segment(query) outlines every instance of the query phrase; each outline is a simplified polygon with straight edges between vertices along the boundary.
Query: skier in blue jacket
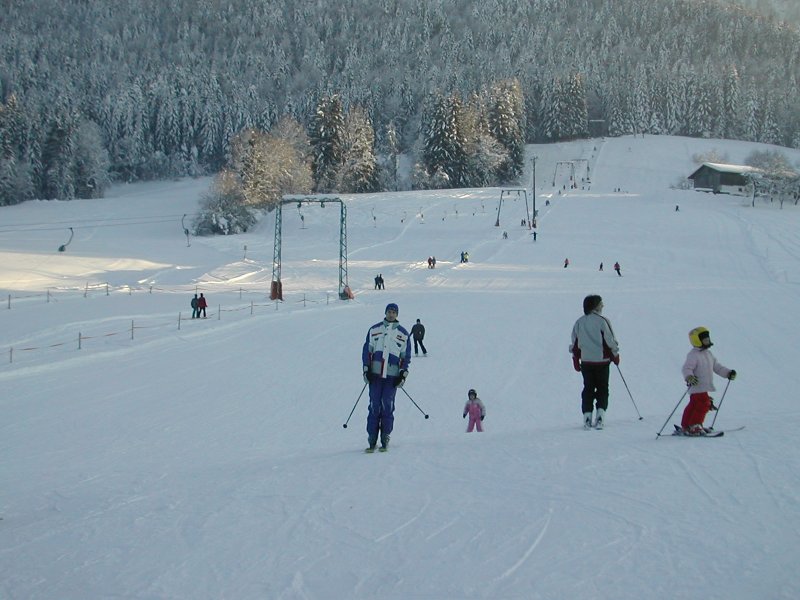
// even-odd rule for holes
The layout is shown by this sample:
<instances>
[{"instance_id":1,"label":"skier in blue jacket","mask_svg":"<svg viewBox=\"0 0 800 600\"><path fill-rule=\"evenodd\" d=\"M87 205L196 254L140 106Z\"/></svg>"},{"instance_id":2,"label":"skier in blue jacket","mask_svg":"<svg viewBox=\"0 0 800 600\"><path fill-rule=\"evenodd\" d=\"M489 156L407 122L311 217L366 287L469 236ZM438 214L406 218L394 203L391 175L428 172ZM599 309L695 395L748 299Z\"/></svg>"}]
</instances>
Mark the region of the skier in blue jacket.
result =
<instances>
[{"instance_id":1,"label":"skier in blue jacket","mask_svg":"<svg viewBox=\"0 0 800 600\"><path fill-rule=\"evenodd\" d=\"M393 419L394 404L397 387L402 387L407 376L411 358L410 334L397 320L399 310L397 304L391 303L386 306L384 320L369 328L362 351L362 367L364 379L369 386L369 408L367 420L368 451L374 451L380 433L381 450L386 451L393 428Z\"/></svg>"}]
</instances>

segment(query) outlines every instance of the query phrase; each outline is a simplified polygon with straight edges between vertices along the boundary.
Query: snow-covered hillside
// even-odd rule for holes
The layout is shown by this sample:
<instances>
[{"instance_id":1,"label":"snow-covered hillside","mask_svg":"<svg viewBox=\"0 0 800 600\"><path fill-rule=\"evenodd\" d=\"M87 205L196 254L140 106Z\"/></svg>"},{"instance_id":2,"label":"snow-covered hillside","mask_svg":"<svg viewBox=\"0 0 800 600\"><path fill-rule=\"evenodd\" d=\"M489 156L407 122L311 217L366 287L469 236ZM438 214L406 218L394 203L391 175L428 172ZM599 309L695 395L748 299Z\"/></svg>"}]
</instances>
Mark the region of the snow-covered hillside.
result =
<instances>
[{"instance_id":1,"label":"snow-covered hillside","mask_svg":"<svg viewBox=\"0 0 800 600\"><path fill-rule=\"evenodd\" d=\"M331 206L284 209L283 262L285 303L270 303L274 221L268 216L248 235L185 240L180 219L195 212L208 180L117 187L106 200L28 203L0 210L0 518L0 598L358 599L797 598L800 585L793 558L800 536L800 454L794 441L798 410L793 367L800 271L800 209L670 188L694 169L693 156L713 151L741 164L756 144L649 136L528 147L536 162L538 239L522 224L525 196L505 198L498 220L499 188L347 196L349 279L356 300L337 300L339 210ZM413 359L405 392L398 393L393 445L387 454L364 455L366 400L361 397L346 429L342 428L362 389L360 354L364 336L389 301L399 303L401 323L424 322L429 356ZM716 357L740 374L726 392L715 428L747 427L718 439L655 438L685 390L679 369L689 348L687 332L698 324L710 328ZM607 429L584 431L580 422L580 381L567 352L570 330L586 293L600 293L621 345L620 371L613 369ZM465 434L462 410L468 388L476 388L487 407L486 433ZM575 160L588 167L591 181L565 190L569 177L555 163ZM189 300L196 289L210 298L209 319L188 320ZM372 289L377 273L384 274L386 291ZM715 397L719 405L726 382L718 378ZM679 421L682 403L664 431ZM793 165L800 152L784 150ZM622 278L610 266L620 261Z\"/></svg>"}]
</instances>

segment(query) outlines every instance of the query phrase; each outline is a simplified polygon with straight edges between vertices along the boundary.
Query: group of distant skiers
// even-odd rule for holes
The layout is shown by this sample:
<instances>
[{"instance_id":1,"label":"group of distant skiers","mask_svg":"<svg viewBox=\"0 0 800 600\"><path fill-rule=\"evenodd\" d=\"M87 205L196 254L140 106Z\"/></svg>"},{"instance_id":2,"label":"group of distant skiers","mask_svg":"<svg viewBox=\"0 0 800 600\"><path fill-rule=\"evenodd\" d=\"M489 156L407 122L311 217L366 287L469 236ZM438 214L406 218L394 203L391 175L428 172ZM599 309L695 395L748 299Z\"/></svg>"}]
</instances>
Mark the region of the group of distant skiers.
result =
<instances>
[{"instance_id":1,"label":"group of distant skiers","mask_svg":"<svg viewBox=\"0 0 800 600\"><path fill-rule=\"evenodd\" d=\"M617 274L621 277L621 266L619 262L615 262L614 267L613 267ZM568 268L570 264L569 258L568 257L564 259L563 268ZM598 271L604 271L604 263L600 262Z\"/></svg>"},{"instance_id":2,"label":"group of distant skiers","mask_svg":"<svg viewBox=\"0 0 800 600\"><path fill-rule=\"evenodd\" d=\"M380 450L386 452L393 429L395 398L398 388L402 388L407 379L411 362L411 340L413 339L415 357L422 350L424 357L428 354L423 342L425 328L418 318L410 333L398 321L399 307L393 302L386 305L384 319L369 328L362 349L362 369L365 386L369 386L369 406L367 418L368 452L373 452L380 441ZM581 410L584 429L604 429L608 407L610 364L620 365L619 345L610 321L603 314L603 301L600 295L587 295L583 301L583 315L573 324L570 349L574 370L582 374ZM707 412L716 409L708 392L714 391L713 373L731 380L736 379L736 371L720 364L711 352L710 331L704 327L696 327L689 332L689 340L692 347L682 367L682 373L690 400L682 415L680 428L676 427L678 435L701 436L709 434L709 429L703 427ZM486 415L486 407L472 387L468 392L462 416L469 419L467 431L483 431L482 423Z\"/></svg>"}]
</instances>

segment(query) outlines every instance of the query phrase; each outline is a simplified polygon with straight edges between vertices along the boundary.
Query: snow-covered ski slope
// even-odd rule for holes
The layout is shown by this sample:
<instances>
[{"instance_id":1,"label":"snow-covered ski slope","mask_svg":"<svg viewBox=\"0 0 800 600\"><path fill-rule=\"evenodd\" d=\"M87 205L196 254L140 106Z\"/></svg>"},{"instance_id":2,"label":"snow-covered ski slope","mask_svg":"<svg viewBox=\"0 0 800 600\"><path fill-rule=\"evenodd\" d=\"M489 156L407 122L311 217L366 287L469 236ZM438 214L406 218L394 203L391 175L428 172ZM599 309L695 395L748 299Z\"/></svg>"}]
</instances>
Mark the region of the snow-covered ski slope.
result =
<instances>
[{"instance_id":1,"label":"snow-covered ski slope","mask_svg":"<svg viewBox=\"0 0 800 600\"><path fill-rule=\"evenodd\" d=\"M592 140L527 149L536 156L538 240L523 226L524 200L505 199L496 228L499 188L346 196L350 282L356 301L337 301L339 211L336 205L284 209L283 276L286 301L277 308L266 300L272 269L274 219L268 216L248 235L185 240L180 217L194 213L208 180L117 186L106 200L28 203L0 210L0 598L51 599L560 599L793 599L800 596L796 554L800 539L800 462L796 366L800 285L800 209L669 188L694 170L693 156L714 150L740 165L757 144L663 137ZM413 360L406 390L431 418L427 420L401 392L389 453L364 455L367 401L362 397L346 430L342 427L362 388L360 353L365 334L390 301L399 303L402 324L425 323L429 356ZM712 443L655 436L685 390L679 371L689 347L687 331L700 324L710 328L717 359L740 373L726 394L715 427L746 429ZM571 328L588 293L600 293L621 345L621 371L645 420L639 419L616 368L612 370L610 406L604 431L582 430L579 378L567 352ZM564 174L552 186L556 162L579 159L590 168L591 187L558 193ZM467 434L461 415L468 388L475 388L487 407L486 432ZM190 297L196 287L209 297L209 319L188 321ZM64 253L56 252L73 226L76 235ZM384 274L386 291L372 290L377 273ZM470 264L458 264L463 249L470 253ZM717 378L717 405L726 381ZM794 165L800 152L785 150Z\"/></svg>"}]
</instances>

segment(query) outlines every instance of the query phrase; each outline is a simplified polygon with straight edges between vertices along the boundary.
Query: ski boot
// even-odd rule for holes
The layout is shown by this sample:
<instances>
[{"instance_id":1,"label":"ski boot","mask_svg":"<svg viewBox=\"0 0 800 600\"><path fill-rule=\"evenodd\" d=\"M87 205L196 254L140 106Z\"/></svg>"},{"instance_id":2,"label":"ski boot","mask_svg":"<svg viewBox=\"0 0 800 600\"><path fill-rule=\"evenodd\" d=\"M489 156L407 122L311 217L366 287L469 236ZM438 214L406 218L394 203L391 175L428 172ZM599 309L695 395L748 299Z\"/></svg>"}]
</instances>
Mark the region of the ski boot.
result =
<instances>
[{"instance_id":1,"label":"ski boot","mask_svg":"<svg viewBox=\"0 0 800 600\"><path fill-rule=\"evenodd\" d=\"M377 443L377 437L373 438L374 437L369 437L368 440L368 446L365 451L365 452L369 453L373 453L375 451Z\"/></svg>"},{"instance_id":2,"label":"ski boot","mask_svg":"<svg viewBox=\"0 0 800 600\"><path fill-rule=\"evenodd\" d=\"M605 410L603 409L597 409L597 415L594 424L595 428L600 430L604 428L604 424Z\"/></svg>"},{"instance_id":3,"label":"ski boot","mask_svg":"<svg viewBox=\"0 0 800 600\"><path fill-rule=\"evenodd\" d=\"M583 414L584 424L584 429L588 430L592 428L592 414L593 413L589 412Z\"/></svg>"},{"instance_id":4,"label":"ski boot","mask_svg":"<svg viewBox=\"0 0 800 600\"><path fill-rule=\"evenodd\" d=\"M385 453L388 449L388 445L389 443L390 437L387 433L387 435L382 435L381 438L381 446L379 450L380 451Z\"/></svg>"}]
</instances>

